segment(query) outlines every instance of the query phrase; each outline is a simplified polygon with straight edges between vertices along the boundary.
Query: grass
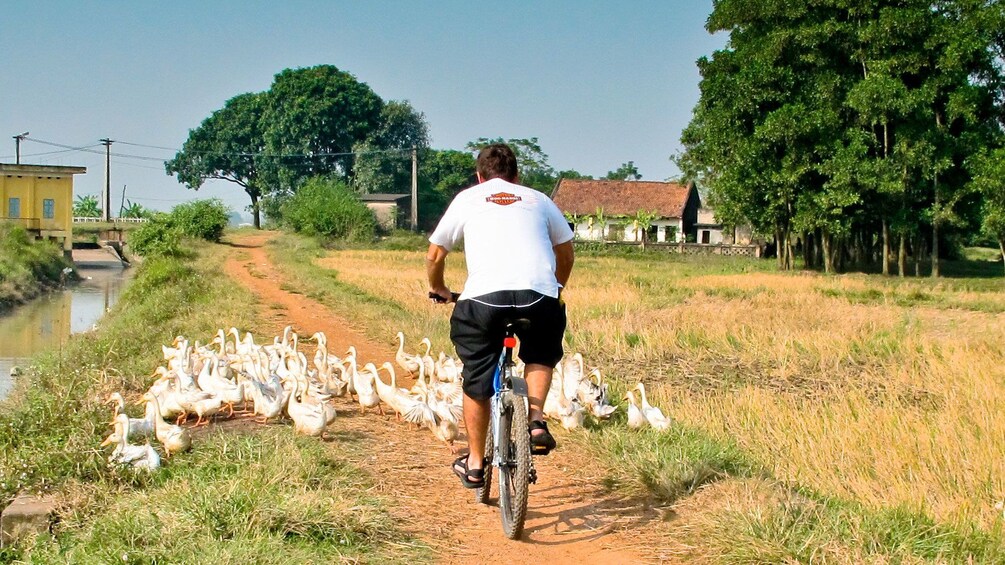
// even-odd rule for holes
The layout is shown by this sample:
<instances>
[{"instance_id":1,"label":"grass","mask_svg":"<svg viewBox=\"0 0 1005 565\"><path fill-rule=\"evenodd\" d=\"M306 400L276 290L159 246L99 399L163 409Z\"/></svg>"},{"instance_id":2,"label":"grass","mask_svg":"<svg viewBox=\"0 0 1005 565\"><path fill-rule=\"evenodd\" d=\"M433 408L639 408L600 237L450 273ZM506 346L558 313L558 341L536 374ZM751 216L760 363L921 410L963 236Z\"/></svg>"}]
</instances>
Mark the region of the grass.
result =
<instances>
[{"instance_id":1,"label":"grass","mask_svg":"<svg viewBox=\"0 0 1005 565\"><path fill-rule=\"evenodd\" d=\"M761 485L745 507L720 498L703 532L702 557L725 562L830 561L1002 561L1002 514L994 505L1005 498L1005 422L999 416L1005 408L1005 317L1005 282L1000 278L901 279L859 274L774 273L772 262L743 259L669 256L648 252L610 254L591 252L580 254L565 298L570 308L566 351L582 351L589 364L601 366L617 391L644 380L654 402L677 420L670 434L634 434L616 425L563 437L590 452L604 466L609 487L681 507L705 493L750 484ZM447 310L427 303L422 250L342 248L330 253L310 242L284 236L272 245L272 253L294 277L289 284L319 297L375 338L389 340L399 328L413 341L428 335L436 348L448 350ZM463 279L462 254L451 254L447 266L448 285L459 289ZM966 272L965 265L947 265L947 271Z\"/></svg>"},{"instance_id":2,"label":"grass","mask_svg":"<svg viewBox=\"0 0 1005 565\"><path fill-rule=\"evenodd\" d=\"M236 289L219 269L225 248L209 244L194 244L193 259L152 259L145 261L99 330L71 337L64 350L39 357L0 410L0 494L6 503L18 492L53 492L64 505L55 537L26 540L0 554L0 561L23 560L34 562L203 562L326 563L337 559L381 562L423 559L426 551L396 530L380 499L370 494L367 475L347 462L350 454L363 448L346 439L334 450L316 440L296 437L288 426L274 427L255 434L216 431L197 439L193 451L172 458L151 477L109 467L97 446L108 431L108 408L101 403L110 391L121 390L132 403L149 384L151 370L160 363L160 346L178 334L207 339L222 323L255 330L253 300L246 290Z\"/></svg>"},{"instance_id":3,"label":"grass","mask_svg":"<svg viewBox=\"0 0 1005 565\"><path fill-rule=\"evenodd\" d=\"M63 269L73 266L63 258L62 250L54 244L33 240L24 228L0 221L0 311L29 300L50 288L57 286L61 282Z\"/></svg>"}]
</instances>

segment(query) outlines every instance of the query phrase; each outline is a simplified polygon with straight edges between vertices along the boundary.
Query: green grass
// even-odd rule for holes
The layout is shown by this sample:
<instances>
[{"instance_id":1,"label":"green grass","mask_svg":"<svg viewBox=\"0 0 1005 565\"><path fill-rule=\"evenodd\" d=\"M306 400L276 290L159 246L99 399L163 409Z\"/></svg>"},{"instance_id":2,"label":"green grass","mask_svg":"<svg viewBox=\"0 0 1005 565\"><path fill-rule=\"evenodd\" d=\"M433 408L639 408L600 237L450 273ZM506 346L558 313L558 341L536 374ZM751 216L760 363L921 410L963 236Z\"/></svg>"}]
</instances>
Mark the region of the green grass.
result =
<instances>
[{"instance_id":1,"label":"green grass","mask_svg":"<svg viewBox=\"0 0 1005 565\"><path fill-rule=\"evenodd\" d=\"M33 298L46 290L60 284L63 269L72 265L62 257L62 249L51 243L33 240L24 228L0 221L0 311Z\"/></svg>"},{"instance_id":2,"label":"green grass","mask_svg":"<svg viewBox=\"0 0 1005 565\"><path fill-rule=\"evenodd\" d=\"M62 351L39 356L0 409L0 498L6 503L18 492L54 492L67 502L54 539L29 539L0 553L0 561L64 562L200 562L327 563L341 559L381 562L423 559L426 551L398 531L382 506L384 501L370 494L367 475L347 462L364 448L340 436L337 450L312 438L298 438L288 426L278 426L248 435L215 432L196 441L192 452L175 456L151 477L109 467L98 445L108 430L109 409L101 401L113 390L124 391L128 402L149 385L152 370L161 362L160 346L180 334L207 341L221 325L256 330L252 295L222 275L219 268L224 248L208 244L193 244L195 259L158 258L145 261L113 309L94 332L73 336Z\"/></svg>"},{"instance_id":3,"label":"green grass","mask_svg":"<svg viewBox=\"0 0 1005 565\"><path fill-rule=\"evenodd\" d=\"M700 325L679 326L658 334L647 333L644 327L609 323L604 320L634 319L642 309L690 307L766 299L786 295L766 285L747 288L720 286L686 287L679 284L694 276L774 272L774 262L718 257L683 257L638 250L613 253L588 249L579 254L574 280L603 285L590 291L600 294L613 287L638 297L616 296L585 304L575 313L580 324L568 336L569 350L583 351L590 363L605 367L614 400L636 379L653 379L710 399L723 390L766 387L787 398L804 397L823 402L840 399L842 387L855 387L863 370L881 373L907 356L917 329L913 308L952 308L994 313L1001 312L996 292L1005 288L1000 278L904 279L849 274L849 280L867 279L867 289L845 288L839 278L820 278L816 292L828 298L866 304L888 304L905 309L898 322L853 337L844 356L826 371L849 377L828 381L832 389L822 390L817 374L822 353L797 338L787 345L796 353L784 379L772 378L777 362L769 352L747 352L751 340L742 324L721 339L711 327ZM627 430L621 410L608 423L588 425L586 430L557 433L564 448L588 453L604 484L612 493L674 508L735 484L758 484L760 490L747 505L725 495L703 511L708 515L704 525L684 520L682 538L693 548L696 559L728 563L821 562L1005 562L1001 521L988 527L967 522L938 522L926 510L900 506L868 507L853 499L814 494L798 481L783 483L771 475L771 461L760 460L734 438L678 423L665 432ZM270 244L270 251L292 286L345 314L373 337L389 336L398 329L441 337L446 334L446 316L404 308L410 299L383 298L340 280L338 273L316 266L313 260L326 254L321 245L284 235ZM674 347L647 352L653 335L676 341ZM956 263L945 268L961 273Z\"/></svg>"}]
</instances>

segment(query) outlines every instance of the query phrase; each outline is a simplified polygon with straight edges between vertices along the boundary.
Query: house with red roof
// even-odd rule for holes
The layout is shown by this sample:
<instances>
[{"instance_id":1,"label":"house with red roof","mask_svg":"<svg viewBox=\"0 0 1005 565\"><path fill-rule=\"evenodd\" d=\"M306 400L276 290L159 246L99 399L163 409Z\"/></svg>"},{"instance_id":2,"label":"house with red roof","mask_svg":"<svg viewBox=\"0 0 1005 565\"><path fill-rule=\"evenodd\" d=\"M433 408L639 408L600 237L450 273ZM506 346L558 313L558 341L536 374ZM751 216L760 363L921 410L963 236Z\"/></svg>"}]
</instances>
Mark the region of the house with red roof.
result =
<instances>
[{"instance_id":1,"label":"house with red roof","mask_svg":"<svg viewBox=\"0 0 1005 565\"><path fill-rule=\"evenodd\" d=\"M562 178L553 192L552 199L569 220L578 240L642 241L642 228L635 220L640 211L650 212L655 216L648 229L646 241L657 243L675 243L689 239L694 241L697 236L698 213L701 206L700 196L693 183L683 184L674 182L622 181Z\"/></svg>"}]
</instances>

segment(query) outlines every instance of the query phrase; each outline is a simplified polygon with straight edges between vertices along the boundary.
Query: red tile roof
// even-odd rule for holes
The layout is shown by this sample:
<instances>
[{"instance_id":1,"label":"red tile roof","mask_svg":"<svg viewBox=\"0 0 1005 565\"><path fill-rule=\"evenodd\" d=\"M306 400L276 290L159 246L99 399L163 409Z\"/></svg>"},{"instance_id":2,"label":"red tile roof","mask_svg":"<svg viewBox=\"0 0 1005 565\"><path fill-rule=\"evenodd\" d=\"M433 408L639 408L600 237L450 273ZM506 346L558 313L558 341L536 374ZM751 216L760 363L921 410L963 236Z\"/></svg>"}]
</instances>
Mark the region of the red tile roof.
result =
<instances>
[{"instance_id":1,"label":"red tile roof","mask_svg":"<svg viewBox=\"0 0 1005 565\"><path fill-rule=\"evenodd\" d=\"M672 182L624 181L569 179L562 178L553 193L552 199L563 212L581 215L593 214L600 207L606 216L632 216L640 210L654 211L664 218L682 218L693 185L684 185Z\"/></svg>"}]
</instances>

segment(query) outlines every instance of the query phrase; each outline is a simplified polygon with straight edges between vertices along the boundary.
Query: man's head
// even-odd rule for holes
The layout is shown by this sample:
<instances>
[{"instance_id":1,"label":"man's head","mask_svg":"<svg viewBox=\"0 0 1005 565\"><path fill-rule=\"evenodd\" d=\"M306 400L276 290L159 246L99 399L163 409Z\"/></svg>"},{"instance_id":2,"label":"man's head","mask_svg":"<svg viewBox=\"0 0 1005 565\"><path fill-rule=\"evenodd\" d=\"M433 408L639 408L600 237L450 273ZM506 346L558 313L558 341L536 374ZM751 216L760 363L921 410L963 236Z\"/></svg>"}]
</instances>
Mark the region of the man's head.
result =
<instances>
[{"instance_id":1,"label":"man's head","mask_svg":"<svg viewBox=\"0 0 1005 565\"><path fill-rule=\"evenodd\" d=\"M517 182L518 171L516 158L514 152L508 145L500 143L486 146L479 153L477 159L477 173L481 182L495 178L500 178L509 182Z\"/></svg>"}]
</instances>

